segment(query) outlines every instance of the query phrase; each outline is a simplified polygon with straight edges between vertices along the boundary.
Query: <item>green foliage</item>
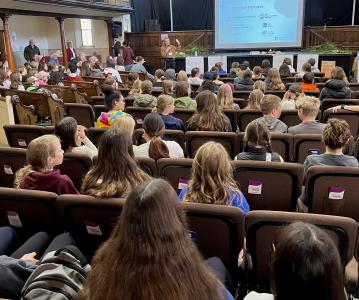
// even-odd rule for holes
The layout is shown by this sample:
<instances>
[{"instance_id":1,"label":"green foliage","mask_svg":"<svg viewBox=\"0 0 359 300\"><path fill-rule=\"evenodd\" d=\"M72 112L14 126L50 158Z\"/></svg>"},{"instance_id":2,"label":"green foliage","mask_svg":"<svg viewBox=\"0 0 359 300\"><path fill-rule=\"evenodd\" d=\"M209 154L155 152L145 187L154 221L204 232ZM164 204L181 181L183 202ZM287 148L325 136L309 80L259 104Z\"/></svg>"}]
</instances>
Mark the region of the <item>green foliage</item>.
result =
<instances>
[{"instance_id":1,"label":"green foliage","mask_svg":"<svg viewBox=\"0 0 359 300\"><path fill-rule=\"evenodd\" d=\"M184 49L182 49L182 51L177 52L176 55L177 57L194 56L197 52L197 55L202 55L208 51L207 49L200 46L196 44L193 44L188 46Z\"/></svg>"},{"instance_id":2,"label":"green foliage","mask_svg":"<svg viewBox=\"0 0 359 300\"><path fill-rule=\"evenodd\" d=\"M329 53L334 53L345 54L350 53L352 52L348 49L345 49L336 45L337 44L327 42L316 46L312 46L305 49L306 51L310 52Z\"/></svg>"}]
</instances>

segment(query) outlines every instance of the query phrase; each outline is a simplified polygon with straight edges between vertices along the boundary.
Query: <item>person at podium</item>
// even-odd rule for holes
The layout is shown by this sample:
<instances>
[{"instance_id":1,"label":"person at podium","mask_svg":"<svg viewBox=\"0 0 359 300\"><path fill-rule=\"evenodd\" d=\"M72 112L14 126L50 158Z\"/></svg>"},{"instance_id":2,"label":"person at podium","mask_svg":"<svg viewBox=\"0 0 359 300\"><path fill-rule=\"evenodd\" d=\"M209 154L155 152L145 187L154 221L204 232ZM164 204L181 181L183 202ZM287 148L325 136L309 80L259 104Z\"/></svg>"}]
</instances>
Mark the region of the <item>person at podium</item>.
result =
<instances>
[{"instance_id":1,"label":"person at podium","mask_svg":"<svg viewBox=\"0 0 359 300\"><path fill-rule=\"evenodd\" d=\"M178 39L175 40L177 45L177 46L172 45L171 46L170 41L168 37L164 39L161 48L161 55L164 60L165 60L165 68L167 69L172 68L170 69L175 69L175 63L176 51L180 49L181 49L181 45Z\"/></svg>"}]
</instances>

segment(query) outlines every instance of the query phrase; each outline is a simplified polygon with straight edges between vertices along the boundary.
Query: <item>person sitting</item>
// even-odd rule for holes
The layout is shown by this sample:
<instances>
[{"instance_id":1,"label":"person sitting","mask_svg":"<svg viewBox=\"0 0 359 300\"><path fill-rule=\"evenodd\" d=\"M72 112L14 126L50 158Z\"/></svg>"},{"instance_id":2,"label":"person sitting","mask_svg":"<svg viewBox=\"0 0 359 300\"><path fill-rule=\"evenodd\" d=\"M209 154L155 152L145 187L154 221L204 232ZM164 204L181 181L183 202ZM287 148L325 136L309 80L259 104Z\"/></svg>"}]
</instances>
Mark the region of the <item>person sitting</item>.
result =
<instances>
[{"instance_id":1,"label":"person sitting","mask_svg":"<svg viewBox=\"0 0 359 300\"><path fill-rule=\"evenodd\" d=\"M105 107L109 112L102 112L97 121L97 126L100 128L109 128L115 119L118 118L125 117L132 118L132 116L124 112L125 104L123 96L121 95L119 91L114 91L112 86L105 85L101 87L105 97Z\"/></svg>"},{"instance_id":2,"label":"person sitting","mask_svg":"<svg viewBox=\"0 0 359 300\"><path fill-rule=\"evenodd\" d=\"M58 71L55 71L50 73L50 80L52 80L53 84L56 85L60 86L64 86L64 74L62 72Z\"/></svg>"},{"instance_id":3,"label":"person sitting","mask_svg":"<svg viewBox=\"0 0 359 300\"><path fill-rule=\"evenodd\" d=\"M250 96L249 94L248 105L243 109L246 110L261 110L260 103L262 100L264 96L264 92L259 89L253 89L255 90L251 91Z\"/></svg>"},{"instance_id":4,"label":"person sitting","mask_svg":"<svg viewBox=\"0 0 359 300\"><path fill-rule=\"evenodd\" d=\"M124 86L126 88L131 90L133 87L135 81L139 79L139 77L138 73L132 72L131 71L128 75L128 77L126 82Z\"/></svg>"},{"instance_id":5,"label":"person sitting","mask_svg":"<svg viewBox=\"0 0 359 300\"><path fill-rule=\"evenodd\" d=\"M224 83L224 82L220 80L220 75L219 77L218 69L214 67L212 67L216 69L211 71L213 80L213 83L219 87L223 85Z\"/></svg>"},{"instance_id":6,"label":"person sitting","mask_svg":"<svg viewBox=\"0 0 359 300\"><path fill-rule=\"evenodd\" d=\"M176 74L175 70L170 68L171 69L166 69L165 74L164 76L166 80L171 80L176 82L177 81Z\"/></svg>"},{"instance_id":7,"label":"person sitting","mask_svg":"<svg viewBox=\"0 0 359 300\"><path fill-rule=\"evenodd\" d=\"M270 137L270 133L265 123L260 121L254 120L248 124L245 130L243 151L236 156L235 160L249 160L264 161L283 162L283 158L276 152L273 152Z\"/></svg>"},{"instance_id":8,"label":"person sitting","mask_svg":"<svg viewBox=\"0 0 359 300\"><path fill-rule=\"evenodd\" d=\"M329 79L325 84L321 91L319 98L321 100L328 98L342 99L346 99L351 98L351 90L348 86L348 81L344 71L342 67L336 67L332 69Z\"/></svg>"},{"instance_id":9,"label":"person sitting","mask_svg":"<svg viewBox=\"0 0 359 300\"><path fill-rule=\"evenodd\" d=\"M144 132L143 136L146 142L146 143L140 145L134 149L135 157L148 157L157 160L161 158L183 158L184 154L182 149L179 144L174 141L167 141L161 139L161 132L165 129L165 125L162 119L159 114L155 113L147 114L143 121L143 126Z\"/></svg>"},{"instance_id":10,"label":"person sitting","mask_svg":"<svg viewBox=\"0 0 359 300\"><path fill-rule=\"evenodd\" d=\"M10 78L11 83L10 85L10 89L25 91L25 89L23 85L22 84L22 77L20 73L21 72L15 71L11 73Z\"/></svg>"},{"instance_id":11,"label":"person sitting","mask_svg":"<svg viewBox=\"0 0 359 300\"><path fill-rule=\"evenodd\" d=\"M295 134L322 134L324 129L326 125L317 121L316 121L319 111L320 105L320 101L316 97L305 96L298 99L296 103L298 110L298 114L299 118L302 122L299 124L288 128L288 133Z\"/></svg>"},{"instance_id":12,"label":"person sitting","mask_svg":"<svg viewBox=\"0 0 359 300\"><path fill-rule=\"evenodd\" d=\"M39 86L39 80L38 78L34 76L30 76L27 80L28 88L27 86L26 91L36 92L40 87Z\"/></svg>"},{"instance_id":13,"label":"person sitting","mask_svg":"<svg viewBox=\"0 0 359 300\"><path fill-rule=\"evenodd\" d=\"M227 71L223 69L223 63L221 62L217 62L214 67L216 67L218 70L219 75L227 75Z\"/></svg>"},{"instance_id":14,"label":"person sitting","mask_svg":"<svg viewBox=\"0 0 359 300\"><path fill-rule=\"evenodd\" d=\"M174 102L175 102L174 98L168 95L160 95L157 100L157 111L162 119L165 125L165 129L177 130L181 130L184 131L184 125L182 120L170 115L174 113L174 107L175 109Z\"/></svg>"},{"instance_id":15,"label":"person sitting","mask_svg":"<svg viewBox=\"0 0 359 300\"><path fill-rule=\"evenodd\" d=\"M300 300L304 299L313 300L317 299L328 300L347 300L344 284L342 263L337 248L332 238L323 229L311 224L300 222L292 222L294 223L282 227L277 234L277 239L273 246L271 273L270 278L272 294L259 294L256 292L250 292L243 300L266 300L283 299Z\"/></svg>"},{"instance_id":16,"label":"person sitting","mask_svg":"<svg viewBox=\"0 0 359 300\"><path fill-rule=\"evenodd\" d=\"M64 117L55 127L55 135L59 137L61 144L62 149L66 152L77 153L89 156L91 159L97 155L97 148L88 138L85 133L85 127L81 125L78 125L76 120L72 117Z\"/></svg>"},{"instance_id":17,"label":"person sitting","mask_svg":"<svg viewBox=\"0 0 359 300\"><path fill-rule=\"evenodd\" d=\"M238 104L234 103L233 94L231 87L229 84L225 84L220 87L218 92L217 97L218 102L221 109L231 109L240 110L240 108Z\"/></svg>"},{"instance_id":18,"label":"person sitting","mask_svg":"<svg viewBox=\"0 0 359 300\"><path fill-rule=\"evenodd\" d=\"M182 70L178 72L177 77L177 82L182 82L180 81L188 82L188 78L187 73L183 70Z\"/></svg>"},{"instance_id":19,"label":"person sitting","mask_svg":"<svg viewBox=\"0 0 359 300\"><path fill-rule=\"evenodd\" d=\"M320 71L316 65L316 60L314 58L310 58L308 61L308 62L311 66L311 72L315 73L319 73Z\"/></svg>"},{"instance_id":20,"label":"person sitting","mask_svg":"<svg viewBox=\"0 0 359 300\"><path fill-rule=\"evenodd\" d=\"M121 77L119 73L120 72L115 69L116 65L116 63L113 57L112 56L108 56L106 59L106 67L103 72L104 73L106 77L113 77L118 83L122 83L122 81Z\"/></svg>"},{"instance_id":21,"label":"person sitting","mask_svg":"<svg viewBox=\"0 0 359 300\"><path fill-rule=\"evenodd\" d=\"M141 80L137 78L133 83L131 90L129 91L128 98L134 99L138 97L141 93L141 88L142 82ZM139 74L137 73L131 73L134 74Z\"/></svg>"},{"instance_id":22,"label":"person sitting","mask_svg":"<svg viewBox=\"0 0 359 300\"><path fill-rule=\"evenodd\" d=\"M254 90L257 89L261 90L264 94L266 90L266 84L265 82L261 80L258 80L254 82L253 88Z\"/></svg>"},{"instance_id":23,"label":"person sitting","mask_svg":"<svg viewBox=\"0 0 359 300\"><path fill-rule=\"evenodd\" d=\"M253 68L253 72L252 79L255 80L261 80L265 79L265 77L262 73L262 68L260 66L256 66Z\"/></svg>"},{"instance_id":24,"label":"person sitting","mask_svg":"<svg viewBox=\"0 0 359 300\"><path fill-rule=\"evenodd\" d=\"M284 95L284 96L281 103L281 109L284 110L294 110L297 108L296 103L297 100L301 97L305 96L299 84L291 84L289 88Z\"/></svg>"},{"instance_id":25,"label":"person sitting","mask_svg":"<svg viewBox=\"0 0 359 300\"><path fill-rule=\"evenodd\" d=\"M153 179L138 186L131 191L125 204L117 224L114 228L110 237L97 251L92 262L92 269L88 275L84 287L78 294L77 300L120 299L153 300L157 299L176 300L189 300L198 299L217 300L221 299L234 300L231 295L217 278L214 272L225 275L229 273L219 259L211 258L204 262L195 244L190 237L187 223L183 206L178 203L176 193L169 183L162 179ZM139 288L138 282L146 288ZM218 262L214 268L214 261ZM227 276L222 276L224 280Z\"/></svg>"},{"instance_id":26,"label":"person sitting","mask_svg":"<svg viewBox=\"0 0 359 300\"><path fill-rule=\"evenodd\" d=\"M49 73L45 71L39 71L36 76L39 80L38 84L39 84L40 88L42 86L47 86L48 84Z\"/></svg>"},{"instance_id":27,"label":"person sitting","mask_svg":"<svg viewBox=\"0 0 359 300\"><path fill-rule=\"evenodd\" d=\"M157 69L155 72L154 80L153 85L155 87L162 87L162 84L164 80L164 71L161 69Z\"/></svg>"},{"instance_id":28,"label":"person sitting","mask_svg":"<svg viewBox=\"0 0 359 300\"><path fill-rule=\"evenodd\" d=\"M116 59L116 64L115 68L118 72L122 72L126 71L124 64L124 61L123 56L118 55Z\"/></svg>"},{"instance_id":29,"label":"person sitting","mask_svg":"<svg viewBox=\"0 0 359 300\"><path fill-rule=\"evenodd\" d=\"M174 82L170 80L164 80L162 83L162 95L167 95L172 96L174 95L174 91L173 84Z\"/></svg>"},{"instance_id":30,"label":"person sitting","mask_svg":"<svg viewBox=\"0 0 359 300\"><path fill-rule=\"evenodd\" d=\"M90 66L90 62L88 61L86 61L82 63L81 69L80 73L81 77L91 77L92 73Z\"/></svg>"},{"instance_id":31,"label":"person sitting","mask_svg":"<svg viewBox=\"0 0 359 300\"><path fill-rule=\"evenodd\" d=\"M304 63L300 72L295 75L295 77L303 78L301 77L303 77L305 73L312 72L310 63L306 62L308 63Z\"/></svg>"},{"instance_id":32,"label":"person sitting","mask_svg":"<svg viewBox=\"0 0 359 300\"><path fill-rule=\"evenodd\" d=\"M126 198L131 190L140 184L150 179L150 176L141 169L137 164L134 156L132 144L132 138L125 129L112 127L105 132L100 139L98 155L97 161L91 169L87 173L83 181L80 193L97 197L101 197Z\"/></svg>"},{"instance_id":33,"label":"person sitting","mask_svg":"<svg viewBox=\"0 0 359 300\"><path fill-rule=\"evenodd\" d=\"M292 76L289 66L287 64L283 63L279 68L279 73L281 78L285 78L290 77Z\"/></svg>"},{"instance_id":34,"label":"person sitting","mask_svg":"<svg viewBox=\"0 0 359 300\"><path fill-rule=\"evenodd\" d=\"M240 66L239 62L232 62L229 75L228 77L231 78L236 78L237 76L237 72L239 68L239 64Z\"/></svg>"},{"instance_id":35,"label":"person sitting","mask_svg":"<svg viewBox=\"0 0 359 300\"><path fill-rule=\"evenodd\" d=\"M242 73L242 77L239 79L235 85L235 89L239 91L248 91L253 90L254 81L252 79L253 74L251 70L247 69Z\"/></svg>"},{"instance_id":36,"label":"person sitting","mask_svg":"<svg viewBox=\"0 0 359 300\"><path fill-rule=\"evenodd\" d=\"M292 65L292 59L288 57L286 57L285 59L284 57L283 64L284 64L288 65L290 72L291 73L295 73L295 70Z\"/></svg>"},{"instance_id":37,"label":"person sitting","mask_svg":"<svg viewBox=\"0 0 359 300\"><path fill-rule=\"evenodd\" d=\"M157 103L157 100L155 96L151 95L153 88L151 81L147 80L146 80L141 83L141 94L136 97L134 101L133 105L139 107L155 107Z\"/></svg>"},{"instance_id":38,"label":"person sitting","mask_svg":"<svg viewBox=\"0 0 359 300\"><path fill-rule=\"evenodd\" d=\"M192 85L201 85L203 81L204 80L200 78L200 69L198 68L192 68L190 77L188 79L189 84Z\"/></svg>"},{"instance_id":39,"label":"person sitting","mask_svg":"<svg viewBox=\"0 0 359 300\"><path fill-rule=\"evenodd\" d=\"M185 126L187 131L210 131L231 132L232 128L231 124L227 116L220 109L216 95L209 91L203 91L197 95L196 99L197 105L197 110L195 114L187 121Z\"/></svg>"},{"instance_id":40,"label":"person sitting","mask_svg":"<svg viewBox=\"0 0 359 300\"><path fill-rule=\"evenodd\" d=\"M285 86L282 81L278 70L274 68L271 68L268 72L268 74L265 81L266 85L266 90L273 91L283 91L285 90Z\"/></svg>"},{"instance_id":41,"label":"person sitting","mask_svg":"<svg viewBox=\"0 0 359 300\"><path fill-rule=\"evenodd\" d=\"M63 194L77 194L78 192L74 186L72 180L66 175L61 175L58 169L54 170L54 167L62 164L63 160L63 154L64 152L61 147L60 140L54 135L43 135L31 141L28 146L26 156L28 165L17 171L15 178L15 187L17 188L39 190L52 192L60 195Z\"/></svg>"},{"instance_id":42,"label":"person sitting","mask_svg":"<svg viewBox=\"0 0 359 300\"><path fill-rule=\"evenodd\" d=\"M263 59L261 65L262 73L265 77L268 76L269 71L272 67L270 61L267 59Z\"/></svg>"},{"instance_id":43,"label":"person sitting","mask_svg":"<svg viewBox=\"0 0 359 300\"><path fill-rule=\"evenodd\" d=\"M300 85L303 91L319 91L319 89L315 83L315 80L314 73L310 72L308 72L303 75L303 83Z\"/></svg>"},{"instance_id":44,"label":"person sitting","mask_svg":"<svg viewBox=\"0 0 359 300\"><path fill-rule=\"evenodd\" d=\"M191 90L189 85L188 82L180 82L176 84L176 89L175 93L176 97L175 102L175 107L177 108L196 109L197 107L197 102L189 96L191 94Z\"/></svg>"},{"instance_id":45,"label":"person sitting","mask_svg":"<svg viewBox=\"0 0 359 300\"><path fill-rule=\"evenodd\" d=\"M189 202L232 206L240 208L244 213L248 213L250 209L246 199L242 192L238 188L232 177L232 169L229 156L225 148L221 144L214 142L207 142L198 149L196 153L192 167L191 176L188 186L188 188L183 188L178 197L180 201Z\"/></svg>"},{"instance_id":46,"label":"person sitting","mask_svg":"<svg viewBox=\"0 0 359 300\"><path fill-rule=\"evenodd\" d=\"M341 120L334 118L328 120L327 124L323 132L323 140L325 144L326 148L325 153L321 154L313 154L308 156L304 162L303 166L304 170L304 177L306 177L309 167L317 165L338 166L359 167L358 161L355 157L343 154L343 147L347 145L351 136L350 129L348 124L345 120ZM308 204L307 199L306 189L304 189L297 203L300 211L307 211L306 205Z\"/></svg>"},{"instance_id":47,"label":"person sitting","mask_svg":"<svg viewBox=\"0 0 359 300\"><path fill-rule=\"evenodd\" d=\"M18 70L20 74L22 79L22 83L25 83L26 82L28 77L29 77L27 70L27 68L23 66L20 66L18 69Z\"/></svg>"},{"instance_id":48,"label":"person sitting","mask_svg":"<svg viewBox=\"0 0 359 300\"><path fill-rule=\"evenodd\" d=\"M128 70L131 72L143 73L145 74L147 79L152 81L154 78L154 76L148 72L144 66L143 65L145 62L144 58L141 56L137 56L135 60L136 62L136 64L132 65L130 69Z\"/></svg>"},{"instance_id":49,"label":"person sitting","mask_svg":"<svg viewBox=\"0 0 359 300\"><path fill-rule=\"evenodd\" d=\"M203 91L212 91L210 92L215 93L217 92L219 88L213 81L213 74L210 72L205 72L204 76L204 80L201 86L197 89L196 94L197 94Z\"/></svg>"},{"instance_id":50,"label":"person sitting","mask_svg":"<svg viewBox=\"0 0 359 300\"><path fill-rule=\"evenodd\" d=\"M69 72L67 79L69 81L84 81L84 79L79 75L78 74L78 69L77 64L74 63L76 62L70 62L69 67L70 74Z\"/></svg>"},{"instance_id":51,"label":"person sitting","mask_svg":"<svg viewBox=\"0 0 359 300\"><path fill-rule=\"evenodd\" d=\"M256 119L259 121L264 122L267 126L270 132L287 132L287 125L278 119L280 117L281 111L281 99L277 96L269 94L264 96L260 104L261 110L263 114L263 117Z\"/></svg>"}]
</instances>

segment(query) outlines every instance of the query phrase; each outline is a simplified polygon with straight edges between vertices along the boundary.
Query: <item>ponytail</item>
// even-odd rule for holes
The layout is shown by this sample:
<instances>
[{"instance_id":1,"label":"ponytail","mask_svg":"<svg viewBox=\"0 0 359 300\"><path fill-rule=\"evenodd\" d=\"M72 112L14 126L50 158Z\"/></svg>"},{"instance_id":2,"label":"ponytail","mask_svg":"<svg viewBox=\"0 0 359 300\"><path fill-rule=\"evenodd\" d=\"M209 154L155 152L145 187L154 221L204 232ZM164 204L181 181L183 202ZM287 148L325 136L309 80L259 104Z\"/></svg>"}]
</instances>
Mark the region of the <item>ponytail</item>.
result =
<instances>
[{"instance_id":1,"label":"ponytail","mask_svg":"<svg viewBox=\"0 0 359 300\"><path fill-rule=\"evenodd\" d=\"M160 136L159 135L157 136L153 136L150 141L149 150L149 157L155 159L153 160L157 160L161 158L169 158L169 150L167 146L162 140Z\"/></svg>"},{"instance_id":2,"label":"ponytail","mask_svg":"<svg viewBox=\"0 0 359 300\"><path fill-rule=\"evenodd\" d=\"M34 171L32 166L30 165L28 165L22 168L17 171L15 176L14 187L17 188L23 188L23 183L26 177L33 171Z\"/></svg>"}]
</instances>

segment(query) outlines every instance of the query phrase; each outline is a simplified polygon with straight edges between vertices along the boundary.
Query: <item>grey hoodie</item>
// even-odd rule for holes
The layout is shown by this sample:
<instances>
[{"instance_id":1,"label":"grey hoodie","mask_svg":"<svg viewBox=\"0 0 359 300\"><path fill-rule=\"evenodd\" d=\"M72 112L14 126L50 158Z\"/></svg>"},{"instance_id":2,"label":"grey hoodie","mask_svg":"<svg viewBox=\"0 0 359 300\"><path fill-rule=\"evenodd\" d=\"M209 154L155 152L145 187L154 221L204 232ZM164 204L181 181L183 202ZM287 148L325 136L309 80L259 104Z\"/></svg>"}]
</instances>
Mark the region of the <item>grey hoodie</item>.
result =
<instances>
[{"instance_id":1,"label":"grey hoodie","mask_svg":"<svg viewBox=\"0 0 359 300\"><path fill-rule=\"evenodd\" d=\"M279 132L286 133L288 129L288 126L280 120L274 117L266 115L263 116L263 117L256 119L256 120L260 122L264 122L267 126L269 131L272 132Z\"/></svg>"}]
</instances>

